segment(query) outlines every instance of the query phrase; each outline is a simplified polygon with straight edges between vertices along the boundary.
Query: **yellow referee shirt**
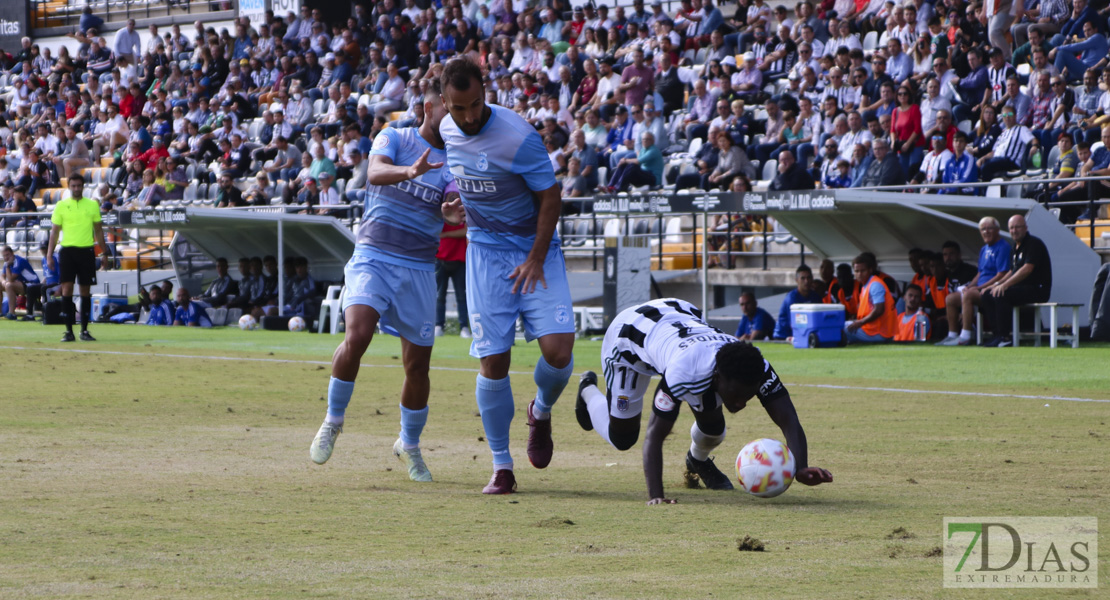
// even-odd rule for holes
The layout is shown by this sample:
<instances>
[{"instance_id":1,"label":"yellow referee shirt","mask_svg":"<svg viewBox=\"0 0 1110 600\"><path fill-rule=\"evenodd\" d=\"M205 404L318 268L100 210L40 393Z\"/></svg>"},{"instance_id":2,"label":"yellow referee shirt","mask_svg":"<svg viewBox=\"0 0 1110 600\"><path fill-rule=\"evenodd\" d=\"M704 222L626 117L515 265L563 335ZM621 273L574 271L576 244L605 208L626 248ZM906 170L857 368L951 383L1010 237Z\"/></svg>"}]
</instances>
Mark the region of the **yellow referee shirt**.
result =
<instances>
[{"instance_id":1,"label":"yellow referee shirt","mask_svg":"<svg viewBox=\"0 0 1110 600\"><path fill-rule=\"evenodd\" d=\"M100 208L97 202L86 197L75 200L68 198L59 202L55 207L51 217L52 224L61 229L61 237L58 243L62 247L91 247L95 246L94 225L101 222Z\"/></svg>"}]
</instances>

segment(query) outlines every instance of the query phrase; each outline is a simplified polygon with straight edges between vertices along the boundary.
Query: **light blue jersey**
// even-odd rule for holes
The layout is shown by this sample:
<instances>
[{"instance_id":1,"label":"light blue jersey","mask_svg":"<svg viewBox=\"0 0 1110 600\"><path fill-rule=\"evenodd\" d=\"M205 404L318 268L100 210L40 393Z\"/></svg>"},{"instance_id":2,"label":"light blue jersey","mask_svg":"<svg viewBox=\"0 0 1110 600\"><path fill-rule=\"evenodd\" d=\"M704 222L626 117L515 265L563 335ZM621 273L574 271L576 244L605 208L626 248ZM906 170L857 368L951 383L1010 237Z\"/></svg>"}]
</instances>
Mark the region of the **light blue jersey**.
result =
<instances>
[{"instance_id":1,"label":"light blue jersey","mask_svg":"<svg viewBox=\"0 0 1110 600\"><path fill-rule=\"evenodd\" d=\"M477 135L469 136L462 132L448 114L442 121L439 129L446 146L448 167L460 193L467 216L468 238L471 243L503 250L514 248L526 252L531 251L536 234L539 206L534 192L542 191L556 185L553 169L539 133L515 112L496 105L488 105L493 114ZM559 247L558 233L552 238L552 246Z\"/></svg>"},{"instance_id":2,"label":"light blue jersey","mask_svg":"<svg viewBox=\"0 0 1110 600\"><path fill-rule=\"evenodd\" d=\"M358 231L357 243L371 249L370 256L381 261L420 270L434 271L435 257L443 224L440 206L443 200L443 191L450 179L446 168L430 169L418 178L387 186L368 185L363 219ZM413 165L427 149L432 149L427 162L440 164L446 160L444 151L430 146L416 128L393 129L388 127L375 138L370 154L388 157L396 165Z\"/></svg>"}]
</instances>

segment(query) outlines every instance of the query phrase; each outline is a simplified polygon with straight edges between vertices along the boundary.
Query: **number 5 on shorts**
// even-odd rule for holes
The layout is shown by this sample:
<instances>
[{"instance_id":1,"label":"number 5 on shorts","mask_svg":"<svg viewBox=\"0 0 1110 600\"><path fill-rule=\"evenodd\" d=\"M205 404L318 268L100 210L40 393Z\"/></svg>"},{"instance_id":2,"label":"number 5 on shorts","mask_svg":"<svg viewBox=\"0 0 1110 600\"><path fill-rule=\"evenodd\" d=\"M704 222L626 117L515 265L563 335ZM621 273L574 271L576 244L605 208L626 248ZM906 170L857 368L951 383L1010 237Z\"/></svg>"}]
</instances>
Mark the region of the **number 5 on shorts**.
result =
<instances>
[{"instance_id":1,"label":"number 5 on shorts","mask_svg":"<svg viewBox=\"0 0 1110 600\"><path fill-rule=\"evenodd\" d=\"M480 322L480 314L475 313L470 315L469 317L472 335L474 339L479 340L483 338L484 331Z\"/></svg>"}]
</instances>

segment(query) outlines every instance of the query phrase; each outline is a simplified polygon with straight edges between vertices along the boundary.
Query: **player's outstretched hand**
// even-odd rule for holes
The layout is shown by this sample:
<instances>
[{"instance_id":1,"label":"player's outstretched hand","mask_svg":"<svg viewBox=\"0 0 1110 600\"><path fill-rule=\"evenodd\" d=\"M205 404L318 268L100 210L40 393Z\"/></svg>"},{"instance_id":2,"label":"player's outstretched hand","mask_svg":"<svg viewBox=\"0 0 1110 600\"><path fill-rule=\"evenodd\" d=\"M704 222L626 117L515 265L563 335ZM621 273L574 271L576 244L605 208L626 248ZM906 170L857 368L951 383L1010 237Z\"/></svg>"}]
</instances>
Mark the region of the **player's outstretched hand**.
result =
<instances>
[{"instance_id":1,"label":"player's outstretched hand","mask_svg":"<svg viewBox=\"0 0 1110 600\"><path fill-rule=\"evenodd\" d=\"M547 288L543 267L544 267L543 260L537 260L529 259L517 266L509 276L509 278L515 280L511 293L515 294L519 291L523 294L531 293L535 291L537 282L543 285L544 290Z\"/></svg>"},{"instance_id":2,"label":"player's outstretched hand","mask_svg":"<svg viewBox=\"0 0 1110 600\"><path fill-rule=\"evenodd\" d=\"M465 211L462 204L461 198L456 194L452 194L450 199L441 205L441 210L445 223L452 225L459 225L465 221Z\"/></svg>"},{"instance_id":3,"label":"player's outstretched hand","mask_svg":"<svg viewBox=\"0 0 1110 600\"><path fill-rule=\"evenodd\" d=\"M671 504L676 504L677 500L673 499L661 498L652 498L651 500L647 501L647 505L652 506L650 505Z\"/></svg>"},{"instance_id":4,"label":"player's outstretched hand","mask_svg":"<svg viewBox=\"0 0 1110 600\"><path fill-rule=\"evenodd\" d=\"M815 467L809 467L799 471L795 476L795 480L803 484L810 486L815 486L824 483L828 483L833 481L833 475L827 470Z\"/></svg>"},{"instance_id":5,"label":"player's outstretched hand","mask_svg":"<svg viewBox=\"0 0 1110 600\"><path fill-rule=\"evenodd\" d=\"M443 167L443 163L429 163L428 160L430 153L430 149L428 147L416 162L409 169L409 179L414 179L420 176L430 170Z\"/></svg>"}]
</instances>

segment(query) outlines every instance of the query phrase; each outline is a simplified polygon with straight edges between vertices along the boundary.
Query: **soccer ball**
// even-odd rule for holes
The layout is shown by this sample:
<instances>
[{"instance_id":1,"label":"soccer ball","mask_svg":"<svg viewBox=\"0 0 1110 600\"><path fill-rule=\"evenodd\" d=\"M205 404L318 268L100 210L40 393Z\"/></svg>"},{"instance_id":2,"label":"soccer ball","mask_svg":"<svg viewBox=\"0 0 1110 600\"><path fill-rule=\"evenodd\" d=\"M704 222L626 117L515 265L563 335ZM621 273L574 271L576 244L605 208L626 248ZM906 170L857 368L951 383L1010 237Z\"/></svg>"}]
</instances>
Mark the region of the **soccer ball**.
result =
<instances>
[{"instance_id":1,"label":"soccer ball","mask_svg":"<svg viewBox=\"0 0 1110 600\"><path fill-rule=\"evenodd\" d=\"M240 328L245 331L252 331L258 329L258 323L252 315L246 314L241 316L238 323Z\"/></svg>"},{"instance_id":2,"label":"soccer ball","mask_svg":"<svg viewBox=\"0 0 1110 600\"><path fill-rule=\"evenodd\" d=\"M288 327L291 332L296 332L303 331L306 327L306 322L302 317L298 316L293 316L288 323Z\"/></svg>"},{"instance_id":3,"label":"soccer ball","mask_svg":"<svg viewBox=\"0 0 1110 600\"><path fill-rule=\"evenodd\" d=\"M737 475L741 486L749 493L757 497L768 498L778 496L787 490L792 482L795 472L795 460L786 445L775 439L759 439L749 443L740 452L736 460Z\"/></svg>"}]
</instances>

